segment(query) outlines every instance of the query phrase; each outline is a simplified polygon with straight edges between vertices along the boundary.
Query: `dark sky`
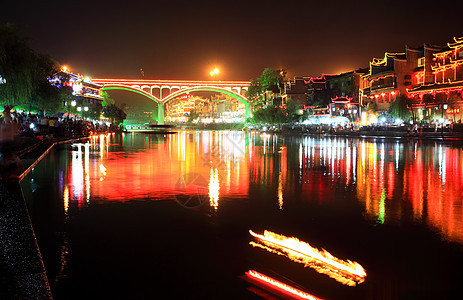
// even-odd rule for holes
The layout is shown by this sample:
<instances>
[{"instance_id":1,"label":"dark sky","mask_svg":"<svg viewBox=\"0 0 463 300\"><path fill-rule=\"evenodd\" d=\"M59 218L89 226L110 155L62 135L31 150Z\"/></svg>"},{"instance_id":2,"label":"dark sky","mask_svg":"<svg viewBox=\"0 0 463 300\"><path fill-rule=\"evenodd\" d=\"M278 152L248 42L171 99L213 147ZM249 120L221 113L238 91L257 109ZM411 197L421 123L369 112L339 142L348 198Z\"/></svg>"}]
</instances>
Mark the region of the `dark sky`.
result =
<instances>
[{"instance_id":1,"label":"dark sky","mask_svg":"<svg viewBox=\"0 0 463 300\"><path fill-rule=\"evenodd\" d=\"M24 27L24 33L32 39L31 46L35 49L49 54L59 62L74 71L93 77L140 78L140 67L145 71L145 78L156 79L179 79L202 80L210 78L209 71L214 67L220 68L219 80L247 80L259 76L265 67L286 69L289 76L315 76L325 73L338 73L368 66L371 57L382 57L385 51L402 53L406 44L416 48L424 43L445 44L452 41L454 36L463 36L463 1L367 1L258 1L254 0L240 1L140 1L136 0L118 1L36 1L10 0L0 6L0 23L12 22Z\"/></svg>"}]
</instances>

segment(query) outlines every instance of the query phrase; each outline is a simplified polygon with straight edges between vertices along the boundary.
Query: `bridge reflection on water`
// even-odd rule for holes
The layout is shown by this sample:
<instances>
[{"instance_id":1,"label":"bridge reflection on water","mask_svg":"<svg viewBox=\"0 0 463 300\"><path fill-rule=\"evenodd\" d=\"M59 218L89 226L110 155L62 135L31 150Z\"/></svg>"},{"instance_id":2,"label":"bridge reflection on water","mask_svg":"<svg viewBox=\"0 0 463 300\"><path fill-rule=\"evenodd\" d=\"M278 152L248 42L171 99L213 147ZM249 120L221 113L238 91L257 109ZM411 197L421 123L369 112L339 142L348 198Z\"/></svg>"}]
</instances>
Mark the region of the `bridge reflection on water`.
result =
<instances>
[{"instance_id":1,"label":"bridge reflection on water","mask_svg":"<svg viewBox=\"0 0 463 300\"><path fill-rule=\"evenodd\" d=\"M176 135L139 135L129 134L92 137L88 143L74 145L64 198L81 204L91 201L127 201L135 199L159 200L173 197L179 193L179 180L198 175L202 178L203 189L187 184L182 187L182 192L189 194L202 193L210 198L215 208L219 208L220 196L249 196L249 185L262 185L277 190L272 196L280 209L284 209L286 202L305 201L336 205L341 195L331 196L334 187L342 187L355 196L364 208L366 219L382 224L406 219L424 221L438 230L449 239L463 243L463 209L461 195L463 187L463 150L436 143L405 143L329 137L319 138L315 137L293 138L237 132L182 132Z\"/></svg>"}]
</instances>

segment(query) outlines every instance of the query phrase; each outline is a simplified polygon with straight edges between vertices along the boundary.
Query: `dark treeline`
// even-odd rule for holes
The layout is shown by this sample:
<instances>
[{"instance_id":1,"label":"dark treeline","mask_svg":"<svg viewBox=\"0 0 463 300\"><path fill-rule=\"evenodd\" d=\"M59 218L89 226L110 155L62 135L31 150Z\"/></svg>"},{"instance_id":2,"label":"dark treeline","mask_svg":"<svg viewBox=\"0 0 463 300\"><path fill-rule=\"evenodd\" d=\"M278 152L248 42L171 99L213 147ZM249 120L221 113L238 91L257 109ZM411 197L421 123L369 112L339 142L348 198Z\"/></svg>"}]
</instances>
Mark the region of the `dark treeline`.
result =
<instances>
[{"instance_id":1,"label":"dark treeline","mask_svg":"<svg viewBox=\"0 0 463 300\"><path fill-rule=\"evenodd\" d=\"M21 30L13 24L9 23L0 26L0 106L19 109L30 112L46 111L51 114L62 111L65 101L71 99L72 93L71 88L59 88L50 84L48 79L59 72L60 68L59 64L48 55L34 51L28 44L28 39L22 35Z\"/></svg>"}]
</instances>

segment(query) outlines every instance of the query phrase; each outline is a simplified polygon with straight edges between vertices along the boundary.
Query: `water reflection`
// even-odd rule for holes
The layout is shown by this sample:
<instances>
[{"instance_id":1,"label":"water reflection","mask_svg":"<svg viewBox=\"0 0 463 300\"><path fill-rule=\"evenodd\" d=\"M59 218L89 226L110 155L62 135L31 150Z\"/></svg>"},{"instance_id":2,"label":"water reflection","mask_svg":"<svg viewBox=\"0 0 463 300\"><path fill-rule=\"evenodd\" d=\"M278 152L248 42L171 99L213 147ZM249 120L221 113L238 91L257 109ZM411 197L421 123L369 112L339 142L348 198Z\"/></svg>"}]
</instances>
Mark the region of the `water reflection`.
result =
<instances>
[{"instance_id":1,"label":"water reflection","mask_svg":"<svg viewBox=\"0 0 463 300\"><path fill-rule=\"evenodd\" d=\"M397 222L408 219L430 225L450 240L463 243L463 207L461 197L463 181L462 149L438 143L405 142L400 140L371 140L329 137L289 137L237 132L183 131L173 135L102 135L91 138L87 144L73 144L69 169L65 173L63 192L64 210L68 210L72 202L78 203L78 207L102 201L124 201L136 199L151 200L173 200L178 193L178 183L181 178L202 177L203 187L199 192L197 184L186 184L181 191L186 195L209 195L209 201L204 201L215 211L228 199L244 197L265 199L272 202L275 208L282 210L302 202L308 202L320 205L341 205L346 201L354 199L363 206L365 218L378 224Z\"/></svg>"},{"instance_id":2,"label":"water reflection","mask_svg":"<svg viewBox=\"0 0 463 300\"><path fill-rule=\"evenodd\" d=\"M292 299L301 299L320 300L320 299L308 293L291 286L261 273L254 270L248 270L245 274L249 279L254 280L260 285L268 286L269 288L274 289L280 292L285 296L289 296ZM273 299L273 297L263 297ZM260 293L255 293L258 295Z\"/></svg>"},{"instance_id":3,"label":"water reflection","mask_svg":"<svg viewBox=\"0 0 463 300\"><path fill-rule=\"evenodd\" d=\"M358 177L363 179L358 182L357 186L358 200L364 203L368 217L377 219L380 223L399 220L410 217L416 221L424 221L438 229L448 238L463 243L462 220L461 190L463 181L462 167L460 163L462 156L462 150L438 145L432 145L420 146L416 143L408 145L408 149L402 144L393 146L389 144L374 144L363 142L363 148L367 148L366 160L357 171ZM377 155L377 146L383 155Z\"/></svg>"},{"instance_id":4,"label":"water reflection","mask_svg":"<svg viewBox=\"0 0 463 300\"><path fill-rule=\"evenodd\" d=\"M71 158L66 185L68 194L67 199L78 202L80 208L84 202L97 203L101 201L124 201L138 199L161 200L172 199L178 191L178 183L181 178L188 178L192 174L209 180L206 186L210 199L210 206L217 210L219 203L219 192L223 183L223 191L228 195L247 195L248 184L245 151L246 137L239 132L182 132L176 135L167 135L163 136L126 134L119 136L103 135L91 138L88 144L72 144ZM202 193L193 185L186 184L182 189L182 193Z\"/></svg>"},{"instance_id":5,"label":"water reflection","mask_svg":"<svg viewBox=\"0 0 463 300\"><path fill-rule=\"evenodd\" d=\"M213 169L211 167L210 173L209 184L209 188L210 206L217 210L219 203L219 193L220 187L217 168Z\"/></svg>"}]
</instances>

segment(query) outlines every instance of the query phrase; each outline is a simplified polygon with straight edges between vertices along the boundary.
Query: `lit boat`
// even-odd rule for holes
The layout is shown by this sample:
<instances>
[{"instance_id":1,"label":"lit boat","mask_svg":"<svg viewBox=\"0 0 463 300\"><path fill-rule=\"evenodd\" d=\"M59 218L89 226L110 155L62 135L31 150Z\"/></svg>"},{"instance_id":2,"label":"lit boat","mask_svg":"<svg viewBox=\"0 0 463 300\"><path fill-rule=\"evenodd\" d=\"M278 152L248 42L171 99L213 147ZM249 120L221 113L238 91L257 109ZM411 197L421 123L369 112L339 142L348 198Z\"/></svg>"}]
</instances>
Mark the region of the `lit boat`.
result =
<instances>
[{"instance_id":1,"label":"lit boat","mask_svg":"<svg viewBox=\"0 0 463 300\"><path fill-rule=\"evenodd\" d=\"M346 285L354 286L365 281L366 271L359 263L348 260L342 260L333 256L327 251L323 249L319 250L310 246L311 245L294 237L288 237L265 230L263 235L257 234L250 230L249 233L259 241L257 243L252 241L249 243L254 247L258 247L270 252L287 257L293 261L303 264L306 267L312 268L321 274L325 274L334 279Z\"/></svg>"},{"instance_id":2,"label":"lit boat","mask_svg":"<svg viewBox=\"0 0 463 300\"><path fill-rule=\"evenodd\" d=\"M127 132L131 132L152 133L158 133L167 134L174 133L176 132L169 130L175 127L174 125L166 125L146 124L141 125L137 124L132 124L130 125L126 125L125 128Z\"/></svg>"}]
</instances>

